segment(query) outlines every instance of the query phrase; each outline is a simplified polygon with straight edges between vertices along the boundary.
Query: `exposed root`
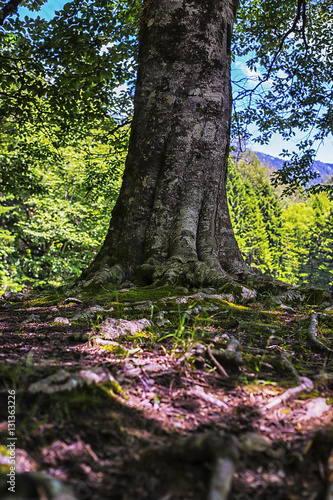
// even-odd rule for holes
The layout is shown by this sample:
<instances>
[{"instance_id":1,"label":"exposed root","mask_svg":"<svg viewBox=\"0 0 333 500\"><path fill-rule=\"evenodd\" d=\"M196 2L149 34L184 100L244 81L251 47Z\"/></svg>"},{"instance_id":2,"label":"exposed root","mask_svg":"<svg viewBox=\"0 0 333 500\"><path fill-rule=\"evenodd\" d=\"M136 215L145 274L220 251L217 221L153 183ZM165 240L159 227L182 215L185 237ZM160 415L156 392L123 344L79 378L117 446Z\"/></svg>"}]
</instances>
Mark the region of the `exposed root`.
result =
<instances>
[{"instance_id":1,"label":"exposed root","mask_svg":"<svg viewBox=\"0 0 333 500\"><path fill-rule=\"evenodd\" d=\"M234 295L236 299L242 302L250 301L255 299L257 295L256 291L243 285L232 276L226 273L220 268L211 266L203 262L197 261L187 262L183 263L176 259L168 259L165 263L157 265L150 265L146 264L140 267L139 272L140 277L157 284L157 286L177 283L199 288L208 286L213 287L224 293L230 293Z\"/></svg>"},{"instance_id":2,"label":"exposed root","mask_svg":"<svg viewBox=\"0 0 333 500\"><path fill-rule=\"evenodd\" d=\"M223 378L227 378L229 376L225 369L220 363L225 364L229 366L238 368L243 362L241 351L241 345L239 341L235 338L231 338L228 342L224 351L216 350L212 350L211 346L207 346L206 351L206 355L213 363L217 370Z\"/></svg>"},{"instance_id":3,"label":"exposed root","mask_svg":"<svg viewBox=\"0 0 333 500\"><path fill-rule=\"evenodd\" d=\"M268 276L258 275L250 271L244 272L227 273L218 262L188 261L179 257L172 257L161 263L146 263L140 266L130 275L122 265L115 265L111 267L105 264L98 271L84 273L71 290L77 292L92 285L100 285L107 283L120 284L129 279L141 284L153 285L157 287L172 284L178 284L197 288L212 287L220 292L233 295L236 301L243 303L256 300L258 293L271 295L274 302L279 304L290 303L301 303L308 299L313 303L321 303L331 293L324 290L309 288L304 288L285 283Z\"/></svg>"},{"instance_id":4,"label":"exposed root","mask_svg":"<svg viewBox=\"0 0 333 500\"><path fill-rule=\"evenodd\" d=\"M196 397L197 398L201 399L213 405L223 409L228 410L228 405L222 401L212 394L210 393L205 392L200 386L195 386L195 387L186 391L187 395Z\"/></svg>"},{"instance_id":5,"label":"exposed root","mask_svg":"<svg viewBox=\"0 0 333 500\"><path fill-rule=\"evenodd\" d=\"M227 500L230 491L233 477L237 469L239 461L238 439L234 436L223 433L218 434L212 433L205 434L187 437L177 440L168 450L168 454L177 459L192 462L200 462L213 461L214 464L207 499L210 500Z\"/></svg>"},{"instance_id":6,"label":"exposed root","mask_svg":"<svg viewBox=\"0 0 333 500\"><path fill-rule=\"evenodd\" d=\"M333 500L333 449L332 447L330 457L329 455L327 470L328 468L328 477L326 493L325 500Z\"/></svg>"},{"instance_id":7,"label":"exposed root","mask_svg":"<svg viewBox=\"0 0 333 500\"><path fill-rule=\"evenodd\" d=\"M213 355L217 358L217 360L230 366L237 367L241 366L243 362L241 351L241 345L239 341L235 338L231 338L227 343L226 347L224 351L212 351Z\"/></svg>"},{"instance_id":8,"label":"exposed root","mask_svg":"<svg viewBox=\"0 0 333 500\"><path fill-rule=\"evenodd\" d=\"M327 347L327 346L317 339L318 325L318 314L316 313L312 313L310 319L310 324L308 330L308 341L319 349L325 351L329 353L333 353L333 350Z\"/></svg>"},{"instance_id":9,"label":"exposed root","mask_svg":"<svg viewBox=\"0 0 333 500\"><path fill-rule=\"evenodd\" d=\"M289 389L279 396L274 398L267 404L260 409L260 413L262 414L269 410L277 407L289 400L298 396L303 392L310 392L314 388L313 382L309 379L305 377L300 377L299 379L300 385Z\"/></svg>"},{"instance_id":10,"label":"exposed root","mask_svg":"<svg viewBox=\"0 0 333 500\"><path fill-rule=\"evenodd\" d=\"M220 457L216 459L209 489L208 500L227 500L231 487L233 477L236 470L236 467L234 462L228 458Z\"/></svg>"},{"instance_id":11,"label":"exposed root","mask_svg":"<svg viewBox=\"0 0 333 500\"><path fill-rule=\"evenodd\" d=\"M291 362L289 358L289 354L285 352L282 352L281 355L281 362L283 367L294 375L297 380L299 380L299 374L298 372Z\"/></svg>"}]
</instances>

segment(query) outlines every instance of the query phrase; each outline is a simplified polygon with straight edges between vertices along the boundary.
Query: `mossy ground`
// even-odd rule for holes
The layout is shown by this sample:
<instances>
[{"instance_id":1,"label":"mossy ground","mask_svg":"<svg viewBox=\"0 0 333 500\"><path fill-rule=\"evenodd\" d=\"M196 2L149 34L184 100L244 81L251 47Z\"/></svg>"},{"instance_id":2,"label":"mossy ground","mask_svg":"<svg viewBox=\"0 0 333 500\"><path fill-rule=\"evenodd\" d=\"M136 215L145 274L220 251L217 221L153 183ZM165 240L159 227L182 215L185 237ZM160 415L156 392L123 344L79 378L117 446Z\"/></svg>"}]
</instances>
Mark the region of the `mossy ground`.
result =
<instances>
[{"instance_id":1,"label":"mossy ground","mask_svg":"<svg viewBox=\"0 0 333 500\"><path fill-rule=\"evenodd\" d=\"M215 297L211 289L198 296L198 291L170 286L154 289L150 287L119 289L106 285L85 291L75 298L82 302L68 302L69 295L63 292L42 297L28 297L18 302L3 299L1 307L0 434L2 444L7 436L7 408L8 390L16 390L16 425L18 467L25 471L43 470L73 484L78 498L105 499L203 499L206 495L210 474L209 464L171 461L161 451L176 438L209 430L215 432L225 431L240 436L249 431L269 437L273 451L292 454L294 467L272 456L243 457L243 464L236 476L230 498L275 498L272 491L280 491L280 497L300 498L299 467L303 467L308 479L301 492L304 498L325 487L325 477L318 475L318 463L307 451L319 430L332 429L331 415L325 411L319 418L301 419L303 404L320 396L333 402L332 357L317 351L306 341L311 312L319 308L310 304L285 310L269 301L238 305ZM84 369L104 369L113 376L114 383L78 387L71 391L56 391L50 394L28 392L30 385L57 372L61 368L74 373ZM153 322L145 331L124 335L108 346L97 345L93 339L100 334L102 322L108 317L131 320L145 318ZM277 395L298 383L293 372L286 368L282 355L286 355L299 375L309 377L314 383L314 389L269 414L260 416L257 410ZM226 368L229 378L222 379L213 361L198 354L197 349L209 346L216 351L223 351L229 338L236 338L242 345L243 366ZM328 344L332 341L333 315L324 309L319 317L319 338ZM101 305L107 312L97 311L94 317L72 321L74 315L94 305ZM23 323L32 314L40 316L40 322ZM67 317L71 324L53 323L56 317ZM257 478L257 489L247 477Z\"/></svg>"}]
</instances>

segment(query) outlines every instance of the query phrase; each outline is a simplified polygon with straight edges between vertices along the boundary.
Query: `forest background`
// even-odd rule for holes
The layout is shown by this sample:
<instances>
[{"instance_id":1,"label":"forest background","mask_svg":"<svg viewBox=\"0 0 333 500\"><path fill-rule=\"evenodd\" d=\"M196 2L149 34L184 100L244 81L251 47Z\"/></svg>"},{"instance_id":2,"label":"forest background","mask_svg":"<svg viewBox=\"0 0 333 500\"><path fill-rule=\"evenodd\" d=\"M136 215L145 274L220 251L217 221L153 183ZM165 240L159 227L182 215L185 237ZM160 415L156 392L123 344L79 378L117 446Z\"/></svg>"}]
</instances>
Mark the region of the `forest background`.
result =
<instances>
[{"instance_id":1,"label":"forest background","mask_svg":"<svg viewBox=\"0 0 333 500\"><path fill-rule=\"evenodd\" d=\"M79 150L69 146L59 152L59 162L49 163L42 157L34 167L33 174L41 178L41 192L32 194L22 189L15 194L1 193L1 254L0 269L1 291L19 291L26 287L44 287L61 285L79 275L96 254L104 240L108 227L108 221L120 187L126 149L117 150L97 141L92 148L88 138ZM292 196L281 196L282 188L273 187L270 182L271 169L259 161L255 153L247 152L236 162L230 157L228 188L229 204L236 237L247 263L252 267L290 283L299 284L306 283L320 287L327 288L333 279L333 200L326 192L313 195L301 191ZM124 130L123 142L127 142L127 135ZM13 145L7 143L6 147L10 149Z\"/></svg>"},{"instance_id":2,"label":"forest background","mask_svg":"<svg viewBox=\"0 0 333 500\"><path fill-rule=\"evenodd\" d=\"M3 75L0 94L6 98L1 103L2 118L0 132L0 293L10 290L19 291L26 287L52 287L61 285L79 275L97 253L107 233L109 219L120 188L127 148L136 66L136 46L133 41L138 25L139 2L132 2L137 7L129 9L126 1L123 9L115 1L116 17L110 9L109 19L96 16L96 2L82 2L79 18L75 13L76 5L68 4L50 20L16 16L10 18L1 35L1 52ZM301 187L293 195L283 196L283 187L277 187L271 182L273 171L259 161L255 154L248 151L230 156L228 190L230 211L237 240L247 263L258 271L294 284L307 284L327 288L333 281L333 199L329 192L309 193ZM74 44L81 57L74 59L72 55ZM94 24L89 23L94 8ZM68 68L64 69L67 56Z\"/></svg>"}]
</instances>

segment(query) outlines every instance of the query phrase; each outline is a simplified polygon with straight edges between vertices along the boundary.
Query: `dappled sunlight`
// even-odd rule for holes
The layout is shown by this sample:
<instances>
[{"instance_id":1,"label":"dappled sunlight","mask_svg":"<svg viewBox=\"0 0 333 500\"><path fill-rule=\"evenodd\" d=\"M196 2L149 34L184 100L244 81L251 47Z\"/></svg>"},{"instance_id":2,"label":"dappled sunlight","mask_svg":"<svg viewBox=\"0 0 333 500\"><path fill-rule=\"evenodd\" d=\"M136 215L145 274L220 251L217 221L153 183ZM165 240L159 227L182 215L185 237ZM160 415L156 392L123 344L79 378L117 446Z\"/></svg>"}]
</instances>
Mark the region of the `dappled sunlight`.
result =
<instances>
[{"instance_id":1,"label":"dappled sunlight","mask_svg":"<svg viewBox=\"0 0 333 500\"><path fill-rule=\"evenodd\" d=\"M70 482L77 498L120 498L125 491L129 498L182 494L187 498L203 499L212 482L232 481L230 498L267 498L277 488L299 494L298 470L309 478L302 486L303 495L323 487L318 471L317 449L324 438L330 442L332 403L331 357L310 348L306 335L310 320L306 306L275 306L269 301L241 306L221 299L211 289L197 293L173 287L155 290L148 288L96 292L94 299L85 291L80 298L44 297L17 303L3 300L0 317L2 333L1 398L5 398L8 388L14 388L17 396L17 472L43 470L61 482ZM223 355L231 339L237 339L241 364L228 363ZM127 318L118 336L113 329L112 339L107 337L107 319ZM320 319L320 335L325 341L333 320L329 310ZM3 440L7 431L5 403L1 406L0 431ZM130 325L148 317L151 325L142 331L132 331ZM320 460L328 460L329 447ZM33 481L43 481L37 475Z\"/></svg>"}]
</instances>

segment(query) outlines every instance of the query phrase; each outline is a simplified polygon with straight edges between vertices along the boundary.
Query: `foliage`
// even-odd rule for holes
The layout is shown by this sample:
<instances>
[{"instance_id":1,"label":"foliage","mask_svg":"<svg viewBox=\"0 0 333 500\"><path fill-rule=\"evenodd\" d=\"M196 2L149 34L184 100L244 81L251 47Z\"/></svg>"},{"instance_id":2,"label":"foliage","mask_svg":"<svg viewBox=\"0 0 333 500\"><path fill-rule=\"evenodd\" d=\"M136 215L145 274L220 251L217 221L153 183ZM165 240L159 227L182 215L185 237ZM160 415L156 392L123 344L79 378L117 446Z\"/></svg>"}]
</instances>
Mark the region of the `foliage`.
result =
<instances>
[{"instance_id":1,"label":"foliage","mask_svg":"<svg viewBox=\"0 0 333 500\"><path fill-rule=\"evenodd\" d=\"M272 260L269 245L269 239L264 220L263 215L260 209L259 200L257 193L258 188L252 183L249 175L242 171L243 164L238 171L232 163L229 170L229 205L231 209L231 216L236 237L241 250L242 250L246 261L249 265L259 266L262 271L266 272L271 268Z\"/></svg>"},{"instance_id":2,"label":"foliage","mask_svg":"<svg viewBox=\"0 0 333 500\"><path fill-rule=\"evenodd\" d=\"M288 184L287 192L316 178L316 173L310 169L318 147L325 137L332 135L333 128L332 111L332 79L333 57L331 36L333 12L332 2L328 0L285 0L281 2L277 0L245 0L240 6L234 39L234 56L246 57L248 69L251 74L250 81L242 79L235 83L238 90L235 97L241 103L236 119L239 127L255 122L261 134L257 139L260 143L267 143L275 132L288 140L295 138L297 130L304 138L298 142L299 152L282 151L287 159L284 168L275 174L276 181Z\"/></svg>"},{"instance_id":3,"label":"foliage","mask_svg":"<svg viewBox=\"0 0 333 500\"><path fill-rule=\"evenodd\" d=\"M7 192L17 192L18 187L36 193L42 186L40 171L36 170L36 163L44 159L44 164L59 162L59 149L71 145L79 145L82 140L91 135L91 130L98 130L100 135L99 142L109 144L115 140L114 132L120 126L127 123L132 112L133 102L132 96L136 71L136 36L140 5L139 0L105 2L105 0L79 1L75 0L67 4L48 21L42 18L16 15L7 17L0 28L0 57L2 72L0 87L0 138L1 144L0 179ZM39 10L39 2L26 2L25 6L33 10ZM40 135L47 137L47 141L40 141ZM4 135L7 145L1 142ZM4 3L0 1L0 11Z\"/></svg>"},{"instance_id":4,"label":"foliage","mask_svg":"<svg viewBox=\"0 0 333 500\"><path fill-rule=\"evenodd\" d=\"M0 0L0 59L2 71L0 86L0 244L0 289L19 289L24 285L59 283L81 270L91 259L103 241L112 207L117 197L128 143L128 126L132 112L137 50L137 37L141 0L71 0L48 21L37 15L43 0L27 0L21 3L34 14L24 17L6 8L15 2ZM315 133L299 144L302 156L284 151L290 160L275 178L290 183L291 188L298 188L313 177L309 169L315 150L315 144L332 132L331 101L332 52L329 45L332 20L332 5L329 1L247 0L241 3L234 39L233 52L235 56L248 56L248 67L257 80L251 85L238 82L236 100L249 98L236 117L236 124L255 122L261 131L260 142L267 142L273 132L279 132L288 140L298 129L306 135L314 126ZM228 192L232 219L239 244L249 265L287 281L325 286L332 281L332 233L333 215L332 202L328 195L315 193L307 198L299 189L297 196L282 203L278 196L279 190L271 185L272 177L254 156L247 154L229 168Z\"/></svg>"},{"instance_id":5,"label":"foliage","mask_svg":"<svg viewBox=\"0 0 333 500\"><path fill-rule=\"evenodd\" d=\"M18 16L11 13L0 22L0 56L2 71L0 86L0 171L1 229L0 280L2 289L20 289L23 285L57 283L70 276L78 274L98 250L105 234L109 217L119 189L128 142L128 125L132 108L132 97L136 66L136 36L140 3L136 0L106 2L102 0L68 3L48 21L36 15L22 17L18 7ZM23 5L33 11L38 11L42 2L26 1ZM0 1L0 12L4 13L7 3Z\"/></svg>"},{"instance_id":6,"label":"foliage","mask_svg":"<svg viewBox=\"0 0 333 500\"><path fill-rule=\"evenodd\" d=\"M18 289L22 283L29 285L61 284L63 280L79 274L90 261L99 248L107 230L107 225L120 185L124 162L124 148L119 151L113 147L97 142L100 133L97 131L74 147L60 148L57 152L58 163L47 164L43 158L35 166L33 174L40 170L43 190L32 194L28 191L18 190L16 196L2 194L0 215L1 225L0 237L4 244L1 251L0 277L2 289ZM108 180L104 184L95 180L93 174L96 178ZM122 141L127 141L127 134L123 133ZM48 148L47 137L43 141Z\"/></svg>"},{"instance_id":7,"label":"foliage","mask_svg":"<svg viewBox=\"0 0 333 500\"><path fill-rule=\"evenodd\" d=\"M297 284L308 284L325 288L333 282L333 248L332 227L333 201L325 192L309 195L299 192L298 197L293 196L282 201L279 197L279 193L269 182L271 174L256 158L253 154L247 153L237 163L231 162L229 168L228 191L229 204L233 225L238 243L248 265L290 283Z\"/></svg>"}]
</instances>

